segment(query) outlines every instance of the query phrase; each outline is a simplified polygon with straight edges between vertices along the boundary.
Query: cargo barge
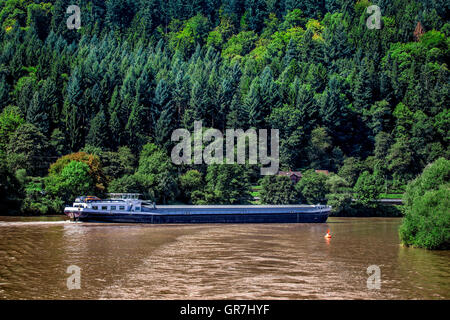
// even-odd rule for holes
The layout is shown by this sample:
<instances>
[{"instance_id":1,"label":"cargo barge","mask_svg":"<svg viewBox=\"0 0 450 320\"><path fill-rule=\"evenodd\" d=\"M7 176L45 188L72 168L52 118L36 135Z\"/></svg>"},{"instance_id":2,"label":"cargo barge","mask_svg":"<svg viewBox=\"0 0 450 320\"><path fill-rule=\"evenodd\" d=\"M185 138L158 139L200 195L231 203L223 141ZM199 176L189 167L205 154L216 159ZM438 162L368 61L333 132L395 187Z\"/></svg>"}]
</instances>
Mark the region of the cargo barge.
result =
<instances>
[{"instance_id":1,"label":"cargo barge","mask_svg":"<svg viewBox=\"0 0 450 320\"><path fill-rule=\"evenodd\" d=\"M151 202L138 199L139 194L111 194L110 199L103 200L96 197L78 197L72 205L65 208L64 212L70 218L77 221L92 222L133 223L168 224L177 223L181 224L194 223L325 223L332 207L324 205L156 205Z\"/></svg>"}]
</instances>

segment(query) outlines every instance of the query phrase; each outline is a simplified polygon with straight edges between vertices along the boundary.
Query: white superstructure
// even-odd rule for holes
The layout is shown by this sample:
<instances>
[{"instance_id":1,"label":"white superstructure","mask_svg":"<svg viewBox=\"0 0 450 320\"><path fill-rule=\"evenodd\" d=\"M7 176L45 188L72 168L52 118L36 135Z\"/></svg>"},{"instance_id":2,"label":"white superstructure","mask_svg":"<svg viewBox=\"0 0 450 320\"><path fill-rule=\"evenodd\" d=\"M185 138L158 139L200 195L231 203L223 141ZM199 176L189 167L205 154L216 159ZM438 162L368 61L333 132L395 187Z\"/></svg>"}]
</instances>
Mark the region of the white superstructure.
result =
<instances>
[{"instance_id":1,"label":"white superstructure","mask_svg":"<svg viewBox=\"0 0 450 320\"><path fill-rule=\"evenodd\" d=\"M89 196L77 197L72 206L65 207L65 214L72 218L76 218L83 212L96 212L116 214L119 213L131 213L135 212L138 213L142 211L142 205L144 201L139 199L140 194L132 193L111 193L109 199L103 199L93 196ZM145 202L148 205L153 206L155 205Z\"/></svg>"}]
</instances>

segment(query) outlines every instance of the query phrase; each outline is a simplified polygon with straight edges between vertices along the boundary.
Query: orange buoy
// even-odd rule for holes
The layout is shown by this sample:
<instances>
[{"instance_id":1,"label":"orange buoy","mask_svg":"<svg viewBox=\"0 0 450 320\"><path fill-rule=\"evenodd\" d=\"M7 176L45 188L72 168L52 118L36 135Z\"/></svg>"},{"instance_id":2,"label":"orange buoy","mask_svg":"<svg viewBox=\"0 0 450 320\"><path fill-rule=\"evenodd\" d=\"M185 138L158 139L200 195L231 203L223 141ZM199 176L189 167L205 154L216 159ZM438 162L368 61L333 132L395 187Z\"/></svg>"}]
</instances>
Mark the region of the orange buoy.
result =
<instances>
[{"instance_id":1,"label":"orange buoy","mask_svg":"<svg viewBox=\"0 0 450 320\"><path fill-rule=\"evenodd\" d=\"M325 238L331 238L332 237L330 233L330 231L328 228L327 233L324 237Z\"/></svg>"}]
</instances>

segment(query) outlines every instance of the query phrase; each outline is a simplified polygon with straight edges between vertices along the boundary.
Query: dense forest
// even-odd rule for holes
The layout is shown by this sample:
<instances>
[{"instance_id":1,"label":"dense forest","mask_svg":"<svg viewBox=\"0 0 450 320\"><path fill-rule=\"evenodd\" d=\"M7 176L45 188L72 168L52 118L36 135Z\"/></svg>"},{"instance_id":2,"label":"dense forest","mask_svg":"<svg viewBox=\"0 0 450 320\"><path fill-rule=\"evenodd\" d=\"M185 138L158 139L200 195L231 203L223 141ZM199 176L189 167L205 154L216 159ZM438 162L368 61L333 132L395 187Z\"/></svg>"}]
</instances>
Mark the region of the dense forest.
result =
<instances>
[{"instance_id":1,"label":"dense forest","mask_svg":"<svg viewBox=\"0 0 450 320\"><path fill-rule=\"evenodd\" d=\"M326 199L341 211L349 206L352 196L368 207L380 192L403 192L406 184L420 174L426 165L442 157L449 160L450 122L450 73L448 67L450 52L450 2L443 0L359 0L73 0L0 0L0 201L4 210L31 213L58 212L63 204L82 194L103 195L107 192L139 192L159 203L175 202L212 203L243 203L251 201L252 184L261 186L261 201L268 203L318 202ZM224 132L226 128L275 128L280 130L280 169L306 172L296 186L283 176L260 176L258 165L174 165L170 159L172 131L178 128L192 129L195 120L202 120L205 128L216 128ZM68 29L66 8L74 3L81 8L81 29ZM381 29L368 29L366 22L370 15L365 9L373 4L381 8ZM313 169L329 170L334 173L324 177Z\"/></svg>"}]
</instances>

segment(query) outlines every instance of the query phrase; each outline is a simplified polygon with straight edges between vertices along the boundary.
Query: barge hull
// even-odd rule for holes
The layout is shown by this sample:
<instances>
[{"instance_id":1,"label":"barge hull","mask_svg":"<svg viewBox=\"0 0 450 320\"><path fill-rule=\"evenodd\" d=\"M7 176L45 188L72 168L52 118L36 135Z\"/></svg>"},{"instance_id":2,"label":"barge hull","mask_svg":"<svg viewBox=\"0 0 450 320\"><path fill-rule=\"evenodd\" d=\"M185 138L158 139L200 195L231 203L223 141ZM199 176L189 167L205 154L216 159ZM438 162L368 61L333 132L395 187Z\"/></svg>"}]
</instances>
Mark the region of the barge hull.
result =
<instances>
[{"instance_id":1,"label":"barge hull","mask_svg":"<svg viewBox=\"0 0 450 320\"><path fill-rule=\"evenodd\" d=\"M171 215L157 214L106 214L96 213L82 214L78 217L78 221L93 222L134 223L167 224L212 223L323 223L327 220L329 212L324 212L320 213L282 213L272 214L268 213L250 214L169 214Z\"/></svg>"}]
</instances>

